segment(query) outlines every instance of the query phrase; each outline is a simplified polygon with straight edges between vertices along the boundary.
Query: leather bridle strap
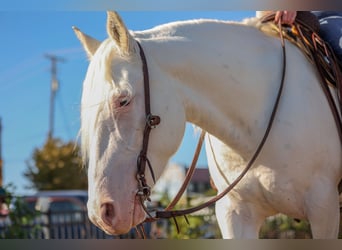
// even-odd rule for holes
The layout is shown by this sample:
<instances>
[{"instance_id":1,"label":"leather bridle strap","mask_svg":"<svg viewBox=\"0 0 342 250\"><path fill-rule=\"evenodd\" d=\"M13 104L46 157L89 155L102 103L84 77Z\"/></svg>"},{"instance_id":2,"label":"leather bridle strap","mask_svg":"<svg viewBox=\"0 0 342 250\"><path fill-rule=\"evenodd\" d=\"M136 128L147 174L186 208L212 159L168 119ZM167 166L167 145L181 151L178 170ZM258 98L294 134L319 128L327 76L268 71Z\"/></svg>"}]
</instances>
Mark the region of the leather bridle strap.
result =
<instances>
[{"instance_id":1,"label":"leather bridle strap","mask_svg":"<svg viewBox=\"0 0 342 250\"><path fill-rule=\"evenodd\" d=\"M149 197L151 194L151 188L147 184L145 176L146 163L151 171L152 178L155 183L155 178L151 164L147 157L147 153L148 147L149 137L151 129L160 123L160 117L151 114L150 101L149 75L146 57L142 48L141 44L137 41L140 51L140 55L142 62L142 66L144 81L145 112L146 116L146 122L144 130L142 148L137 160L137 170L138 190L137 195L139 195L142 207L143 207L152 220L154 219L147 210L143 203L146 199L150 201ZM177 203L184 192L193 175L199 155L204 139L205 131L202 131L193 159L192 163L188 171L184 182L182 186L175 197L165 209L166 210L171 210Z\"/></svg>"},{"instance_id":2,"label":"leather bridle strap","mask_svg":"<svg viewBox=\"0 0 342 250\"><path fill-rule=\"evenodd\" d=\"M284 85L285 80L286 64L286 55L284 39L280 31L280 36L282 48L283 56L283 68L280 87L279 88L276 100L270 117L269 122L263 137L254 154L241 174L237 177L235 181L229 185L226 189L216 196L208 201L198 206L191 208L182 210L166 211L157 211L155 218L174 218L180 216L184 216L195 212L212 205L222 198L232 190L239 182L245 175L252 166L260 153L265 143L273 124L278 108L282 93Z\"/></svg>"},{"instance_id":3,"label":"leather bridle strap","mask_svg":"<svg viewBox=\"0 0 342 250\"><path fill-rule=\"evenodd\" d=\"M276 100L272 111L266 131L256 151L242 173L239 175L237 179L222 192L207 202L198 206L184 210L164 211L156 211L156 216L152 217L147 211L145 205L143 204L144 200L150 200L151 189L147 184L145 174L146 164L148 164L153 179L155 182L153 171L150 163L147 157L148 142L151 129L160 123L160 116L152 116L150 109L149 77L147 64L144 52L139 42L137 42L140 50L140 54L143 66L144 84L145 104L146 122L144 132L142 149L137 160L137 169L138 190L137 194L140 198L142 206L152 219L167 218L174 218L178 216L183 216L198 211L215 203L223 197L235 187L252 166L260 153L265 143L273 124L280 100L284 84L286 68L286 57L284 40L281 33L280 33L283 55L283 69L281 82ZM167 207L170 209L175 205L173 203ZM204 131L203 133L203 139L204 137Z\"/></svg>"},{"instance_id":4,"label":"leather bridle strap","mask_svg":"<svg viewBox=\"0 0 342 250\"><path fill-rule=\"evenodd\" d=\"M148 185L145 176L146 163L148 166L153 180L155 183L155 178L151 164L147 156L149 137L152 128L155 128L160 122L160 117L151 114L150 101L149 75L146 58L143 50L140 43L137 41L140 51L140 56L142 61L142 65L144 86L145 106L145 112L146 118L144 131L143 135L143 139L142 148L139 155L137 159L137 170L138 190L137 195L140 196L142 205L144 207L143 201L147 200L150 201L151 189Z\"/></svg>"},{"instance_id":5,"label":"leather bridle strap","mask_svg":"<svg viewBox=\"0 0 342 250\"><path fill-rule=\"evenodd\" d=\"M165 211L168 211L174 208L174 207L178 202L181 197L185 191L194 173L198 159L201 150L205 135L206 131L202 130L196 149L194 154L193 159L189 168L187 172L183 183L181 187L178 192L173 199L165 209Z\"/></svg>"}]
</instances>

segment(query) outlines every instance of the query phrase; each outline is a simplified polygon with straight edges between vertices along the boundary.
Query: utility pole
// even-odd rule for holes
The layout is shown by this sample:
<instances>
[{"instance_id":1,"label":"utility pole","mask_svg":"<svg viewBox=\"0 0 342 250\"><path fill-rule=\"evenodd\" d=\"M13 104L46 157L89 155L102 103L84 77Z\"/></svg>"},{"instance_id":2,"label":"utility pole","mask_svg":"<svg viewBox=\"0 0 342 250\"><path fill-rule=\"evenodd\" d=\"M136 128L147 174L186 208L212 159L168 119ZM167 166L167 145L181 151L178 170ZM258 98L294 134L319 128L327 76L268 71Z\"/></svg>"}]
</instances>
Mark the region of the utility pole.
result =
<instances>
[{"instance_id":1,"label":"utility pole","mask_svg":"<svg viewBox=\"0 0 342 250\"><path fill-rule=\"evenodd\" d=\"M0 189L3 185L3 166L2 151L2 120L0 116Z\"/></svg>"},{"instance_id":2,"label":"utility pole","mask_svg":"<svg viewBox=\"0 0 342 250\"><path fill-rule=\"evenodd\" d=\"M49 127L48 138L51 139L53 135L54 125L54 106L56 93L58 90L59 86L57 76L57 62L64 62L65 60L64 58L58 57L54 55L46 54L45 57L49 59L51 62L51 84L50 103L49 123Z\"/></svg>"}]
</instances>

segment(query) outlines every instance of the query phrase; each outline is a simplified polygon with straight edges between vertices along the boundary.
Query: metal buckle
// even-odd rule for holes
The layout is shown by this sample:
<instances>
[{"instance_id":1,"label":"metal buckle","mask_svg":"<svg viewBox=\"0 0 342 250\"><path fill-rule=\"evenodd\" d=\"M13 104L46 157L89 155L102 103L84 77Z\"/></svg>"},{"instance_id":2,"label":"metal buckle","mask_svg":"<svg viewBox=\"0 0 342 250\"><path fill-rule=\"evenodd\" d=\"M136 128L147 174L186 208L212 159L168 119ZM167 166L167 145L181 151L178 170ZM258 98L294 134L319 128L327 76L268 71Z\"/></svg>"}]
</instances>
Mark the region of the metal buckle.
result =
<instances>
[{"instance_id":1,"label":"metal buckle","mask_svg":"<svg viewBox=\"0 0 342 250\"><path fill-rule=\"evenodd\" d=\"M146 186L142 187L142 186L138 188L137 195L143 198L143 200L147 200L147 201L151 202L150 196L151 194L151 188L148 186Z\"/></svg>"},{"instance_id":2,"label":"metal buckle","mask_svg":"<svg viewBox=\"0 0 342 250\"><path fill-rule=\"evenodd\" d=\"M160 122L160 118L161 117L150 114L148 114L146 117L146 124L151 128L155 128Z\"/></svg>"}]
</instances>

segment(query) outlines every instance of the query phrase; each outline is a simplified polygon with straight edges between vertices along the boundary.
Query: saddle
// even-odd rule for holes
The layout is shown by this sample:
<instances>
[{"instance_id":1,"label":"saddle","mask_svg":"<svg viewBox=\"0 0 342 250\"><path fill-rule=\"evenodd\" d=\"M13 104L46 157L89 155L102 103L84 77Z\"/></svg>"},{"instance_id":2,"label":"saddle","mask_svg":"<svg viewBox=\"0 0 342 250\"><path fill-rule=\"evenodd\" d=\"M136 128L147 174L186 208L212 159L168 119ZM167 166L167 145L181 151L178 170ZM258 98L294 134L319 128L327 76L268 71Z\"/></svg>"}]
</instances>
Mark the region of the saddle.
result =
<instances>
[{"instance_id":1,"label":"saddle","mask_svg":"<svg viewBox=\"0 0 342 250\"><path fill-rule=\"evenodd\" d=\"M298 11L296 19L293 25L291 26L284 25L280 31L277 25L272 25L272 30L279 34L281 32L285 38L302 50L302 51L308 59L315 67L321 79L321 86L329 104L334 117L341 144L342 144L342 122L340 112L342 112L342 67L330 45L319 36L319 29L320 25L315 15L308 11ZM273 23L275 13L264 17L261 21L263 23ZM340 194L342 192L342 180L338 186Z\"/></svg>"}]
</instances>

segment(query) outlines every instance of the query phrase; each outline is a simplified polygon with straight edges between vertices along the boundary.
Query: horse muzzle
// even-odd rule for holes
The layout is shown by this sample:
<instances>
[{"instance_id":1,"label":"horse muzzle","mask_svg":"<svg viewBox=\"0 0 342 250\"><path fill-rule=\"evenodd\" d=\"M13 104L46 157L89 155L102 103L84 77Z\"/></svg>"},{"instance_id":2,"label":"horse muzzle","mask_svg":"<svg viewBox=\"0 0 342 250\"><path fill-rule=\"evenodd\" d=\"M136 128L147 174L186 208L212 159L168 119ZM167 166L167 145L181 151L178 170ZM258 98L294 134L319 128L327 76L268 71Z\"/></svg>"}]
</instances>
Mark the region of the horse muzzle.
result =
<instances>
[{"instance_id":1,"label":"horse muzzle","mask_svg":"<svg viewBox=\"0 0 342 250\"><path fill-rule=\"evenodd\" d=\"M101 203L98 209L96 210L89 209L89 217L92 222L108 234L114 235L125 234L129 232L132 228L144 221L146 216L143 208L138 200L134 199L134 202L127 203L123 202L117 202L109 200Z\"/></svg>"}]
</instances>

